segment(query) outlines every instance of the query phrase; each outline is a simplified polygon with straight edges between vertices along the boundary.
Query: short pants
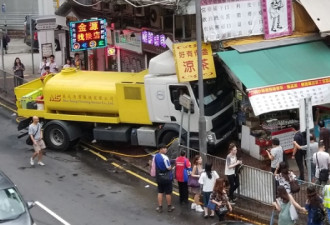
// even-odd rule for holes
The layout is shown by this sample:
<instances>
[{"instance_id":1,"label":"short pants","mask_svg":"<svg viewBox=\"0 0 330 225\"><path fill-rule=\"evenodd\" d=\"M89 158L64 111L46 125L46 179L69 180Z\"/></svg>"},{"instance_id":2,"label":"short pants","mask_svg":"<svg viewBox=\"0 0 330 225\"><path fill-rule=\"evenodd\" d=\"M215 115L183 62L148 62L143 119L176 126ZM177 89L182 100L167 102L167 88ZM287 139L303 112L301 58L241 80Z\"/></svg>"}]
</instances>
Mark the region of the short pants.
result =
<instances>
[{"instance_id":1,"label":"short pants","mask_svg":"<svg viewBox=\"0 0 330 225\"><path fill-rule=\"evenodd\" d=\"M164 194L168 195L172 194L173 187L172 182L167 182L169 183L158 183L158 193L166 193Z\"/></svg>"},{"instance_id":2,"label":"short pants","mask_svg":"<svg viewBox=\"0 0 330 225\"><path fill-rule=\"evenodd\" d=\"M35 153L36 152L40 152L38 151L42 150L46 148L44 141L42 139L40 140L36 140L36 144L37 142L36 146L34 143L33 145Z\"/></svg>"}]
</instances>

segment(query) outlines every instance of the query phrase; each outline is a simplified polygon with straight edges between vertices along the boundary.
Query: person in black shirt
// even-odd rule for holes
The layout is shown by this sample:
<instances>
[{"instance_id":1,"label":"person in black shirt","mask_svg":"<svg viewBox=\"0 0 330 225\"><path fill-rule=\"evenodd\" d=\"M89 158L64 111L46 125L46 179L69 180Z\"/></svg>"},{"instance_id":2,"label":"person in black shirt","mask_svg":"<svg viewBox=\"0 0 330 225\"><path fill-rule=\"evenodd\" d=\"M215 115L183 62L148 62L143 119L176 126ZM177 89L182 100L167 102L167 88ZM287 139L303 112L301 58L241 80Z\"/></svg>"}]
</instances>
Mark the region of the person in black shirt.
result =
<instances>
[{"instance_id":1,"label":"person in black shirt","mask_svg":"<svg viewBox=\"0 0 330 225\"><path fill-rule=\"evenodd\" d=\"M304 162L306 155L306 151L303 151L299 149L294 146L294 148L292 158L295 158L297 165L299 169L299 174L300 172L299 178L300 180L304 180ZM306 140L303 135L299 130L300 129L299 124L294 124L293 127L295 131L294 140L298 145L306 145Z\"/></svg>"}]
</instances>

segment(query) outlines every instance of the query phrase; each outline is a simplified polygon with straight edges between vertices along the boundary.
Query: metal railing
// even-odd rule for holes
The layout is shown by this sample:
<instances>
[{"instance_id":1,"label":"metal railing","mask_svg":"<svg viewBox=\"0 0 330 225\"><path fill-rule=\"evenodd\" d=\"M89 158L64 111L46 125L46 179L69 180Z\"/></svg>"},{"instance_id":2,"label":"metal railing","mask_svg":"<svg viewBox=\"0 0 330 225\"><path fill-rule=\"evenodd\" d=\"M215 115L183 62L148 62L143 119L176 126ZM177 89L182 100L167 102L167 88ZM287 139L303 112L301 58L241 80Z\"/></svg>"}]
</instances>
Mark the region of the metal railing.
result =
<instances>
[{"instance_id":1,"label":"metal railing","mask_svg":"<svg viewBox=\"0 0 330 225\"><path fill-rule=\"evenodd\" d=\"M8 71L0 70L0 96L10 102L15 103L16 99L14 91L15 87L23 84L27 82L26 80L20 77L7 72Z\"/></svg>"}]
</instances>

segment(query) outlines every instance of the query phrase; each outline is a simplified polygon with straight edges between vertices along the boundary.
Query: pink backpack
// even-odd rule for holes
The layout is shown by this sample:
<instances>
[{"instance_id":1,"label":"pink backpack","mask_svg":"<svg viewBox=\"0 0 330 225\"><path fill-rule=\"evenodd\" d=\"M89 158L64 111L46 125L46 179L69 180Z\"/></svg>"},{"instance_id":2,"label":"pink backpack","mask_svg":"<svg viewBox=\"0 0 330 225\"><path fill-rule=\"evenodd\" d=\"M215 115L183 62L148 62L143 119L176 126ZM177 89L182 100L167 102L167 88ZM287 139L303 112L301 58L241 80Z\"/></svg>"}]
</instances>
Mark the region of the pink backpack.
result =
<instances>
[{"instance_id":1,"label":"pink backpack","mask_svg":"<svg viewBox=\"0 0 330 225\"><path fill-rule=\"evenodd\" d=\"M156 176L156 170L155 159L155 155L152 160L152 163L150 173L151 176L154 177Z\"/></svg>"}]
</instances>

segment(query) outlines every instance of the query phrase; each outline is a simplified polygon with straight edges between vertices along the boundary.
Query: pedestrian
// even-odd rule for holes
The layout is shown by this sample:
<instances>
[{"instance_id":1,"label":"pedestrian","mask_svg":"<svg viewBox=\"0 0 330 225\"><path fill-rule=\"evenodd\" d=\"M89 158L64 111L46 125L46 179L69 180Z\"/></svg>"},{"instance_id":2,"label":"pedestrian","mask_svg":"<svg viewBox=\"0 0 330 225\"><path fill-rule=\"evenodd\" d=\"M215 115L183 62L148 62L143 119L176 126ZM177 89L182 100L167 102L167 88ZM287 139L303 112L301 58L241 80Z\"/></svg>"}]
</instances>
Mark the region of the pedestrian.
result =
<instances>
[{"instance_id":1,"label":"pedestrian","mask_svg":"<svg viewBox=\"0 0 330 225\"><path fill-rule=\"evenodd\" d=\"M318 124L320 128L320 135L319 140L323 140L325 147L325 151L328 152L329 152L330 138L330 131L325 127L325 123L322 119Z\"/></svg>"},{"instance_id":2,"label":"pedestrian","mask_svg":"<svg viewBox=\"0 0 330 225\"><path fill-rule=\"evenodd\" d=\"M163 200L163 195L165 194L166 199L168 207L166 211L171 212L176 208L172 205L172 188L173 190L172 183L173 179L172 168L169 159L165 154L167 153L167 146L162 144L161 143L159 153L156 154L154 158L155 162L156 173L156 177L158 188L158 193L157 198L158 202L158 206L156 209L157 212L161 213L163 210L162 204Z\"/></svg>"},{"instance_id":3,"label":"pedestrian","mask_svg":"<svg viewBox=\"0 0 330 225\"><path fill-rule=\"evenodd\" d=\"M205 167L205 171L202 172L200 178L199 177L199 182L202 186L203 201L204 207L204 218L205 218L209 217L207 216L214 217L215 213L214 210L210 209L211 212L209 216L209 210L207 206L209 201L210 196L213 191L214 186L216 179L220 178L219 177L218 173L216 171L212 171L212 164L210 163L206 163Z\"/></svg>"},{"instance_id":4,"label":"pedestrian","mask_svg":"<svg viewBox=\"0 0 330 225\"><path fill-rule=\"evenodd\" d=\"M277 193L278 197L274 203L273 204L276 209L276 210L280 211L278 218L278 225L293 225L295 224L295 220L297 219L297 212L296 213L295 209L297 209L302 212L306 212L306 209L300 206L294 199L291 194L288 194L284 186L279 186L277 189ZM292 204L294 206L293 210L289 210ZM293 215L294 212L296 215ZM294 218L292 217L296 217L296 218Z\"/></svg>"},{"instance_id":5,"label":"pedestrian","mask_svg":"<svg viewBox=\"0 0 330 225\"><path fill-rule=\"evenodd\" d=\"M67 58L66 61L66 63L63 67L63 69L67 68L74 67L74 66L70 58Z\"/></svg>"},{"instance_id":6,"label":"pedestrian","mask_svg":"<svg viewBox=\"0 0 330 225\"><path fill-rule=\"evenodd\" d=\"M179 191L180 204L188 204L188 199L189 195L188 190L188 183L187 185L188 179L188 171L191 167L191 163L190 162L185 156L186 156L186 152L183 150L181 150L180 155L176 160L175 163L176 179L178 183Z\"/></svg>"},{"instance_id":7,"label":"pedestrian","mask_svg":"<svg viewBox=\"0 0 330 225\"><path fill-rule=\"evenodd\" d=\"M80 54L79 53L75 53L74 58L74 65L77 69L81 70L82 68L82 60L80 58Z\"/></svg>"},{"instance_id":8,"label":"pedestrian","mask_svg":"<svg viewBox=\"0 0 330 225\"><path fill-rule=\"evenodd\" d=\"M210 197L210 201L214 204L215 204L215 212L217 215L219 219L219 221L223 221L227 212L231 212L232 210L231 203L230 205L229 199L226 193L225 186L226 188L225 180L222 178L218 178L215 183L213 191Z\"/></svg>"},{"instance_id":9,"label":"pedestrian","mask_svg":"<svg viewBox=\"0 0 330 225\"><path fill-rule=\"evenodd\" d=\"M297 165L299 169L299 180L304 180L304 162L306 154L306 151L299 151L294 145L294 148L292 156L296 161ZM299 130L300 129L299 124L294 124L293 126L294 132L295 130L294 140L298 145L302 146L306 145L306 140L302 134Z\"/></svg>"},{"instance_id":10,"label":"pedestrian","mask_svg":"<svg viewBox=\"0 0 330 225\"><path fill-rule=\"evenodd\" d=\"M323 189L323 203L326 210L327 210L328 220L330 223L330 185L325 185Z\"/></svg>"},{"instance_id":11,"label":"pedestrian","mask_svg":"<svg viewBox=\"0 0 330 225\"><path fill-rule=\"evenodd\" d=\"M45 71L40 78L42 80L42 82L49 73L50 75L50 68L51 67L47 66L45 67Z\"/></svg>"},{"instance_id":12,"label":"pedestrian","mask_svg":"<svg viewBox=\"0 0 330 225\"><path fill-rule=\"evenodd\" d=\"M275 179L278 183L278 185L283 186L290 195L291 191L291 187L290 182L294 180L295 180L296 176L293 172L289 170L289 167L287 163L285 162L281 162L275 171L274 176L275 174Z\"/></svg>"},{"instance_id":13,"label":"pedestrian","mask_svg":"<svg viewBox=\"0 0 330 225\"><path fill-rule=\"evenodd\" d=\"M329 172L328 168L329 170L330 158L329 153L325 152L325 146L323 140L320 140L319 145L319 149L317 153L314 153L313 158L313 163L317 164L316 165L316 170L315 174L316 180L316 184L321 185L326 185L328 180Z\"/></svg>"},{"instance_id":14,"label":"pedestrian","mask_svg":"<svg viewBox=\"0 0 330 225\"><path fill-rule=\"evenodd\" d=\"M45 57L42 57L42 62L41 60L39 67L41 77L42 75L43 77L43 75L45 72L45 68L47 65L47 57L43 56Z\"/></svg>"},{"instance_id":15,"label":"pedestrian","mask_svg":"<svg viewBox=\"0 0 330 225\"><path fill-rule=\"evenodd\" d=\"M191 209L195 209L197 213L198 212L204 212L203 208L201 207L200 202L201 189L200 185L198 181L203 170L202 163L202 158L200 155L196 155L194 158L193 163L193 168L189 179L195 180L193 181L195 182L191 182L191 191L194 195L194 201L191 206Z\"/></svg>"},{"instance_id":16,"label":"pedestrian","mask_svg":"<svg viewBox=\"0 0 330 225\"><path fill-rule=\"evenodd\" d=\"M55 56L53 55L50 56L50 60L46 65L47 67L48 65L50 69L50 73L56 73L58 72L58 68L56 63L55 60Z\"/></svg>"},{"instance_id":17,"label":"pedestrian","mask_svg":"<svg viewBox=\"0 0 330 225\"><path fill-rule=\"evenodd\" d=\"M15 58L13 69L14 73L14 83L15 87L18 86L22 85L24 80L24 75L23 73L25 69L24 64L22 64L20 58L16 57L18 58Z\"/></svg>"},{"instance_id":18,"label":"pedestrian","mask_svg":"<svg viewBox=\"0 0 330 225\"><path fill-rule=\"evenodd\" d=\"M318 142L316 142L315 137L312 133L310 136L310 156L312 157L318 150ZM301 150L306 151L307 149L307 145L301 146L296 142L294 140L294 145L297 149L297 151ZM315 177L315 170L316 166L311 159L311 174L313 181Z\"/></svg>"},{"instance_id":19,"label":"pedestrian","mask_svg":"<svg viewBox=\"0 0 330 225\"><path fill-rule=\"evenodd\" d=\"M226 158L225 171L225 175L226 175L230 186L229 193L229 199L231 204L235 204L236 199L237 200L234 196L235 189L236 190L239 186L239 176L235 171L236 167L242 164L242 162L241 160L237 160L237 148L235 144L233 143L232 142L229 146L229 153Z\"/></svg>"},{"instance_id":20,"label":"pedestrian","mask_svg":"<svg viewBox=\"0 0 330 225\"><path fill-rule=\"evenodd\" d=\"M315 187L316 186L310 186L308 187L307 188L307 199L305 207L308 212L308 221L307 225L323 225L323 221L325 216L323 206L322 204L323 202L321 198L317 193ZM320 217L319 213L324 214L320 216L324 218L323 219L321 218Z\"/></svg>"},{"instance_id":21,"label":"pedestrian","mask_svg":"<svg viewBox=\"0 0 330 225\"><path fill-rule=\"evenodd\" d=\"M42 161L43 151L46 147L44 142L43 139L43 135L42 126L39 122L39 118L37 116L33 116L33 121L29 126L28 133L33 143L34 151L34 153L30 159L30 163L32 167L34 164L34 160L37 156L38 160L38 165L42 166L46 166L45 165Z\"/></svg>"},{"instance_id":22,"label":"pedestrian","mask_svg":"<svg viewBox=\"0 0 330 225\"><path fill-rule=\"evenodd\" d=\"M281 163L283 160L283 150L281 146L280 147L280 142L278 138L273 138L272 141L272 147L271 149L267 149L266 154L267 152L268 157L271 161L271 172L274 173L280 162Z\"/></svg>"},{"instance_id":23,"label":"pedestrian","mask_svg":"<svg viewBox=\"0 0 330 225\"><path fill-rule=\"evenodd\" d=\"M5 52L6 55L8 52L7 53L8 49L8 44L10 41L10 37L6 34L4 34L2 38L3 48Z\"/></svg>"}]
</instances>

